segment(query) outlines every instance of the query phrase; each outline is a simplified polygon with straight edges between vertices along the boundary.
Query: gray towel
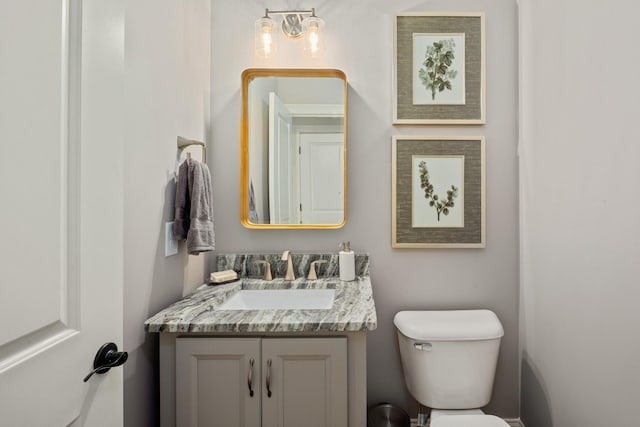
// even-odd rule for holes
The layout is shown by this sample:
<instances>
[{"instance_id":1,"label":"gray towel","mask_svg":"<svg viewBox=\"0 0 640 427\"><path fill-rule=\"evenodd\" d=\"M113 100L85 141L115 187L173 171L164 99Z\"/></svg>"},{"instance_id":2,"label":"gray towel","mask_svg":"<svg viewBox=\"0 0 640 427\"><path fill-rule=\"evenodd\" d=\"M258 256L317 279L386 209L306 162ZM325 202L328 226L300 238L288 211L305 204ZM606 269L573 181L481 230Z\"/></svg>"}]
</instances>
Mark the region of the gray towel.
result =
<instances>
[{"instance_id":1,"label":"gray towel","mask_svg":"<svg viewBox=\"0 0 640 427\"><path fill-rule=\"evenodd\" d=\"M213 211L211 195L211 177L207 165L193 159L186 159L179 169L176 193L174 231L174 236L179 240L187 240L188 254L197 255L201 252L215 250L215 239L213 223Z\"/></svg>"},{"instance_id":2,"label":"gray towel","mask_svg":"<svg viewBox=\"0 0 640 427\"><path fill-rule=\"evenodd\" d=\"M179 241L185 240L189 229L191 201L188 186L188 162L184 161L179 168L176 188L174 222L174 238Z\"/></svg>"}]
</instances>

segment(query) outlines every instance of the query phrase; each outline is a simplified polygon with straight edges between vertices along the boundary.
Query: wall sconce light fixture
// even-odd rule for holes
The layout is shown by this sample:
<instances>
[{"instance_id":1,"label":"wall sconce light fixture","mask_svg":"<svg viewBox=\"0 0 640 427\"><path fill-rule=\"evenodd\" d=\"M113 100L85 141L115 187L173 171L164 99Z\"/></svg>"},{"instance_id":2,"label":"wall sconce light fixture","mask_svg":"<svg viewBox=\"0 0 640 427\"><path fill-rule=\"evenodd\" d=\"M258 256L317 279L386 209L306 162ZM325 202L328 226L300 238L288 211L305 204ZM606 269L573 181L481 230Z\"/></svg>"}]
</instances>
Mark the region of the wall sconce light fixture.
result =
<instances>
[{"instance_id":1,"label":"wall sconce light fixture","mask_svg":"<svg viewBox=\"0 0 640 427\"><path fill-rule=\"evenodd\" d=\"M277 47L274 35L275 22L269 15L280 15L283 17L281 26L283 34L292 39L296 39L303 38L304 54L310 57L316 57L320 55L322 51L322 39L320 35L321 30L324 25L324 21L315 15L315 8L308 10L273 10L265 9L265 15L255 21L255 44L256 54L261 57L267 59L275 54Z\"/></svg>"}]
</instances>

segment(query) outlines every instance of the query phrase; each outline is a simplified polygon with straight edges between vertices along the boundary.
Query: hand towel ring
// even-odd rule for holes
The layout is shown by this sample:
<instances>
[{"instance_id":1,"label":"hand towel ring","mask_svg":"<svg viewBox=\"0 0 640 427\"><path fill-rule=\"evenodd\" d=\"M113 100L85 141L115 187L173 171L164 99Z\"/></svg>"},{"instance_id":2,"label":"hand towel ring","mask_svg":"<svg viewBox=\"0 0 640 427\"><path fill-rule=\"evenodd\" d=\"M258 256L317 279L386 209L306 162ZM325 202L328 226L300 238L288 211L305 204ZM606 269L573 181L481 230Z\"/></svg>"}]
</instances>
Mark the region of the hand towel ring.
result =
<instances>
[{"instance_id":1,"label":"hand towel ring","mask_svg":"<svg viewBox=\"0 0 640 427\"><path fill-rule=\"evenodd\" d=\"M206 145L204 142L195 140L191 140L178 136L177 139L177 145L180 150L192 145L198 145L202 147L202 162L206 164Z\"/></svg>"}]
</instances>

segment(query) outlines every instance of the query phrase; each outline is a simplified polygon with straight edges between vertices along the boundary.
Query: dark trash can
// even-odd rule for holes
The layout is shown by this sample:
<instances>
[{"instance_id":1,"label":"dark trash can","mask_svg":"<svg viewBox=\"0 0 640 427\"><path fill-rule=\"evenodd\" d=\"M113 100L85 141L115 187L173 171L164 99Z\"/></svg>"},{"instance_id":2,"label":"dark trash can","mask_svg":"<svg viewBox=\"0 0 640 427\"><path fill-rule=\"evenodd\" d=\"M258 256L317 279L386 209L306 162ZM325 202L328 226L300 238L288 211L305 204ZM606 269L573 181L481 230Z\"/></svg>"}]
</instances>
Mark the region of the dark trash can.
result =
<instances>
[{"instance_id":1,"label":"dark trash can","mask_svg":"<svg viewBox=\"0 0 640 427\"><path fill-rule=\"evenodd\" d=\"M381 403L370 408L368 412L367 427L410 427L411 423L409 415L402 409L387 403Z\"/></svg>"}]
</instances>

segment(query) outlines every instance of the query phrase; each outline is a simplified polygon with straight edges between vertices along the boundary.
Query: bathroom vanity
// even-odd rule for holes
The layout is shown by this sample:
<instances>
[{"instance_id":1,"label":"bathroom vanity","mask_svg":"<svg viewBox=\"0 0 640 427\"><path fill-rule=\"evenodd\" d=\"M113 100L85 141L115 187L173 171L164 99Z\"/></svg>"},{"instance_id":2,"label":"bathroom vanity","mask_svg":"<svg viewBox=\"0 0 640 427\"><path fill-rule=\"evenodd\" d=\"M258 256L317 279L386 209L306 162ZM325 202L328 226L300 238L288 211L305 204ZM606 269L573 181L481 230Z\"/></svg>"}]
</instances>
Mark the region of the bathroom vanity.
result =
<instances>
[{"instance_id":1,"label":"bathroom vanity","mask_svg":"<svg viewBox=\"0 0 640 427\"><path fill-rule=\"evenodd\" d=\"M368 268L368 256L358 257L356 281L344 282L332 274L336 272L335 255L294 255L296 271L306 271L311 261L326 258L326 262L318 280L296 279L289 282L279 278L269 281L247 276L255 272L254 260L269 258L278 274L278 265L274 257L258 255L218 256L218 269L228 267L240 272L241 279L230 283L216 286L206 285L147 320L145 324L146 331L160 334L160 405L162 426L218 425L227 427L300 425L309 426L366 426L366 332L378 327ZM233 296L240 297L246 293L243 304L224 309ZM323 308L313 306L321 293ZM256 292L258 297L252 301L249 295ZM329 306L325 305L328 293L330 297Z\"/></svg>"}]
</instances>

